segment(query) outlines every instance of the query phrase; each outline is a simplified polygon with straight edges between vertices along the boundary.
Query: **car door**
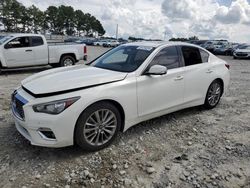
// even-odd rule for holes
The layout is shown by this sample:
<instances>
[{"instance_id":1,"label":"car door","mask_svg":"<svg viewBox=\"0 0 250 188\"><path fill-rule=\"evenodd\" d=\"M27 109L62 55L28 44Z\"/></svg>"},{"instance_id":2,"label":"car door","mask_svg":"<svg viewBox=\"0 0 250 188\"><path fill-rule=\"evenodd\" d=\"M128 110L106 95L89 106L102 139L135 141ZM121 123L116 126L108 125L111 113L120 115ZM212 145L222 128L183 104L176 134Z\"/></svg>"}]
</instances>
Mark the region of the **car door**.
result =
<instances>
[{"instance_id":1,"label":"car door","mask_svg":"<svg viewBox=\"0 0 250 188\"><path fill-rule=\"evenodd\" d=\"M156 55L148 67L148 68L155 64L162 65L167 67L167 74L163 75L147 75L143 74L137 78L137 86L138 108L138 115L141 116L147 115L174 107L175 107L183 103L184 80L183 73L183 68L181 64L180 59L177 48L175 46L171 46L163 49Z\"/></svg>"},{"instance_id":2,"label":"car door","mask_svg":"<svg viewBox=\"0 0 250 188\"><path fill-rule=\"evenodd\" d=\"M29 66L34 64L34 53L31 46L30 38L25 36L26 37L17 37L5 44L3 52L5 60L6 60L7 67L18 67Z\"/></svg>"},{"instance_id":3,"label":"car door","mask_svg":"<svg viewBox=\"0 0 250 188\"><path fill-rule=\"evenodd\" d=\"M40 36L32 36L31 39L31 44L33 48L32 51L33 49L35 59L34 62L35 65L44 65L48 64L48 46L45 44L44 43L43 38Z\"/></svg>"},{"instance_id":4,"label":"car door","mask_svg":"<svg viewBox=\"0 0 250 188\"><path fill-rule=\"evenodd\" d=\"M183 57L183 60L185 65L184 70L185 70L184 74L185 80L184 99L184 103L194 103L194 105L198 105L203 103L209 86L212 82L215 77L215 71L212 63L209 62L209 53L208 53L204 50L191 46L180 46Z\"/></svg>"}]
</instances>

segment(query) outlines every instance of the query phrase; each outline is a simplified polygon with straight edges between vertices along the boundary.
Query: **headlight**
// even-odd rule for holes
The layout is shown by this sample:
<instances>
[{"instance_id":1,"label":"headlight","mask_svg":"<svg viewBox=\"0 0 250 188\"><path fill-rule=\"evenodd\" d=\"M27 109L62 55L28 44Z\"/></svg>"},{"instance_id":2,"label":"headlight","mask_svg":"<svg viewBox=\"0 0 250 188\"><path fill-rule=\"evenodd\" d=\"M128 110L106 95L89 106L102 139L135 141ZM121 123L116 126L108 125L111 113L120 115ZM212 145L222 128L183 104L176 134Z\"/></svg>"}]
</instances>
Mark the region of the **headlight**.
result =
<instances>
[{"instance_id":1,"label":"headlight","mask_svg":"<svg viewBox=\"0 0 250 188\"><path fill-rule=\"evenodd\" d=\"M36 112L42 113L53 114L53 115L60 114L62 112L78 100L81 98L79 97L74 97L72 98L71 98L55 101L47 103L40 104L36 105L33 106L33 110Z\"/></svg>"}]
</instances>

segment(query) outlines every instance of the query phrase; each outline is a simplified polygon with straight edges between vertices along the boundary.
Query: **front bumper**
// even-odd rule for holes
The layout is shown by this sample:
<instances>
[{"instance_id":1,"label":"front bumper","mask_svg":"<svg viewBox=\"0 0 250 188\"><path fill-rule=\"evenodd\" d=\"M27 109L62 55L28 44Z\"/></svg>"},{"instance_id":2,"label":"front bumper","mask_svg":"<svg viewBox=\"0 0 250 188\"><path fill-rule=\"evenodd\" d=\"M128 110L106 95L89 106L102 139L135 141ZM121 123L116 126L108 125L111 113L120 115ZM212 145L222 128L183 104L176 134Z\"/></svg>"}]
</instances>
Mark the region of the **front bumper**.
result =
<instances>
[{"instance_id":1,"label":"front bumper","mask_svg":"<svg viewBox=\"0 0 250 188\"><path fill-rule=\"evenodd\" d=\"M21 92L17 95L21 96L27 100L27 103L23 105L24 118L20 118L15 109L16 105L15 106L13 99L11 105L13 118L14 118L16 128L20 134L26 138L33 145L40 146L57 148L62 147L69 146L74 144L74 128L77 118L72 115L73 112L75 114L74 110L72 113L69 110L65 113L57 115L52 115L34 112L32 108L33 105L29 103L29 98L27 93L21 89Z\"/></svg>"},{"instance_id":2,"label":"front bumper","mask_svg":"<svg viewBox=\"0 0 250 188\"><path fill-rule=\"evenodd\" d=\"M55 147L55 148L67 146L68 145L64 145L61 141L61 143L56 139L52 139L46 138L43 136L41 134L39 130L40 129L32 128L31 128L24 123L19 120L15 118L15 124L16 128L20 134L26 138L28 140L29 140L32 145L48 147Z\"/></svg>"},{"instance_id":3,"label":"front bumper","mask_svg":"<svg viewBox=\"0 0 250 188\"><path fill-rule=\"evenodd\" d=\"M234 57L239 58L250 58L250 53L242 52L235 52L233 55Z\"/></svg>"}]
</instances>

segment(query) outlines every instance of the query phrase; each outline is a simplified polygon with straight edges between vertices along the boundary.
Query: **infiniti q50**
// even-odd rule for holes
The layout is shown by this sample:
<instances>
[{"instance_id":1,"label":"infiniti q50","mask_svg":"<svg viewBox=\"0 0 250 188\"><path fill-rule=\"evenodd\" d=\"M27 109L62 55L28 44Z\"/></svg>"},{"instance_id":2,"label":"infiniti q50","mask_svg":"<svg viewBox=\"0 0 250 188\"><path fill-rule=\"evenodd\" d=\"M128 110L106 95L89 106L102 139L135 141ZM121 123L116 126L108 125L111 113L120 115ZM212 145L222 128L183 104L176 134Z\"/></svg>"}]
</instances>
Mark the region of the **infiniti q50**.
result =
<instances>
[{"instance_id":1,"label":"infiniti q50","mask_svg":"<svg viewBox=\"0 0 250 188\"><path fill-rule=\"evenodd\" d=\"M115 138L120 130L124 132L132 126L146 120L186 108L201 105L209 109L215 108L229 83L230 77L228 64L201 47L184 43L150 42L141 42L122 45L111 50L101 56L88 65L83 65L53 69L38 73L23 80L20 87L12 94L12 110L17 130L34 145L50 147L62 147L77 144L86 150L95 151L108 146Z\"/></svg>"}]
</instances>

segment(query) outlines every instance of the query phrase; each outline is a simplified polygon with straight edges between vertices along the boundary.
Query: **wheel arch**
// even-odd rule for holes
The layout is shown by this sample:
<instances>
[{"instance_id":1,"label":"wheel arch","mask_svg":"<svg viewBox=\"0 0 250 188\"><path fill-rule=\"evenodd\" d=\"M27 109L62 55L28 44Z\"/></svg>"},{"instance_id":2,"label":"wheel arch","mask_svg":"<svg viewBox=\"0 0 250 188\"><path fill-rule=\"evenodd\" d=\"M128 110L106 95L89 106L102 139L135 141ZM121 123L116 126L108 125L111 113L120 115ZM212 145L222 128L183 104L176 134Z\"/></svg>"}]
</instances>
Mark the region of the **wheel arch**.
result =
<instances>
[{"instance_id":1,"label":"wheel arch","mask_svg":"<svg viewBox=\"0 0 250 188\"><path fill-rule=\"evenodd\" d=\"M60 63L62 59L62 58L66 56L70 56L74 58L75 60L76 61L77 61L76 56L74 53L66 53L62 54L60 58Z\"/></svg>"},{"instance_id":2,"label":"wheel arch","mask_svg":"<svg viewBox=\"0 0 250 188\"><path fill-rule=\"evenodd\" d=\"M217 81L219 81L221 83L222 87L221 97L224 93L224 83L223 79L219 78L217 78L212 82Z\"/></svg>"},{"instance_id":3,"label":"wheel arch","mask_svg":"<svg viewBox=\"0 0 250 188\"><path fill-rule=\"evenodd\" d=\"M121 127L119 131L123 132L125 125L125 113L123 108L121 104L118 102L112 99L101 99L103 100L96 101L90 104L82 111L78 117L76 122L75 125L74 129L74 133L73 138L74 136L74 143L75 141L75 137L76 125L80 117L84 112L86 109L95 104L103 102L107 102L112 104L117 108L120 113L121 117L121 123L122 121Z\"/></svg>"}]
</instances>

